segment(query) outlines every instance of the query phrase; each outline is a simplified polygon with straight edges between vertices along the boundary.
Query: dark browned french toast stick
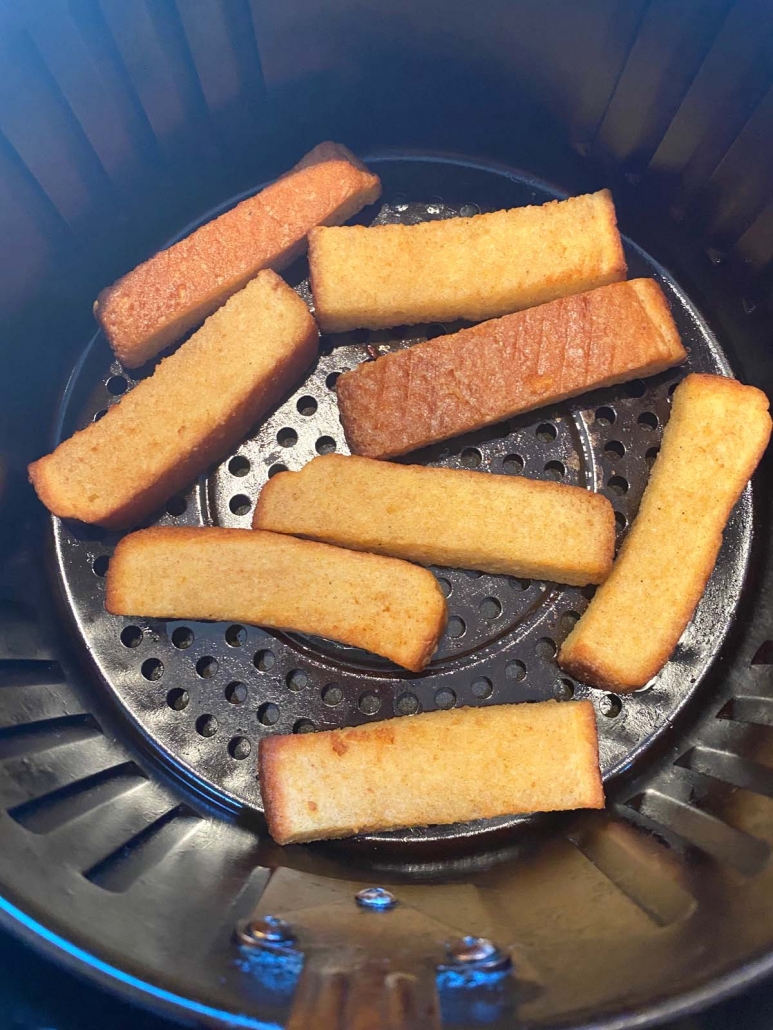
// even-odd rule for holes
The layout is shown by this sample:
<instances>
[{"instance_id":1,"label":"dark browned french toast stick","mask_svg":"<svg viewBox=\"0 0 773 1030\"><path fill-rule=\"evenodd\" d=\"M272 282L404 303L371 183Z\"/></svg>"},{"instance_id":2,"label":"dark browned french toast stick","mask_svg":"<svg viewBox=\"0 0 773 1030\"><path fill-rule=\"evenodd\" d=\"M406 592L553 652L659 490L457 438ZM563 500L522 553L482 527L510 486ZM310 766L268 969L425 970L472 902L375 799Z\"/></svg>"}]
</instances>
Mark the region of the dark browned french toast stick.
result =
<instances>
[{"instance_id":1,"label":"dark browned french toast stick","mask_svg":"<svg viewBox=\"0 0 773 1030\"><path fill-rule=\"evenodd\" d=\"M301 162L274 183L203 226L184 239L149 259L100 293L93 309L113 350L126 368L139 367L206 317L264 268L281 271L305 250L308 231L318 225L339 225L381 195L380 181L343 146L328 142L316 146Z\"/></svg>"},{"instance_id":2,"label":"dark browned french toast stick","mask_svg":"<svg viewBox=\"0 0 773 1030\"><path fill-rule=\"evenodd\" d=\"M352 452L380 459L405 454L422 447L597 388L652 375L687 359L662 289L653 280L636 279L568 297L401 350L363 364L339 377L337 390L341 419Z\"/></svg>"}]
</instances>

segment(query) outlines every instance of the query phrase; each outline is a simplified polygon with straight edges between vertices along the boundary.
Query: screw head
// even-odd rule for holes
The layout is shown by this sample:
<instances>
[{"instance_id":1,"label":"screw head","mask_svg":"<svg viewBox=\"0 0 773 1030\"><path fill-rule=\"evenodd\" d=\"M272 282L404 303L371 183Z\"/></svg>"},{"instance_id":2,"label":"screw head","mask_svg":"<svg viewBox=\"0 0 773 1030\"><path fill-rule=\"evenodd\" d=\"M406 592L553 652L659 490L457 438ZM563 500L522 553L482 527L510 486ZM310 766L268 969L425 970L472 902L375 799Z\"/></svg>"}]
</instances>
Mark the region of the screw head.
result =
<instances>
[{"instance_id":1,"label":"screw head","mask_svg":"<svg viewBox=\"0 0 773 1030\"><path fill-rule=\"evenodd\" d=\"M467 935L452 942L447 947L448 956L451 963L458 966L473 967L483 970L500 970L508 968L511 964L510 956L503 952L489 939Z\"/></svg>"},{"instance_id":2,"label":"screw head","mask_svg":"<svg viewBox=\"0 0 773 1030\"><path fill-rule=\"evenodd\" d=\"M397 903L397 898L389 891L380 887L369 887L358 892L355 896L356 903L361 907L376 911L384 911L393 908Z\"/></svg>"},{"instance_id":3,"label":"screw head","mask_svg":"<svg viewBox=\"0 0 773 1030\"><path fill-rule=\"evenodd\" d=\"M250 946L263 945L278 947L288 947L293 945L295 937L289 924L281 918L269 915L255 919L244 921L237 926L236 935L239 942Z\"/></svg>"}]
</instances>

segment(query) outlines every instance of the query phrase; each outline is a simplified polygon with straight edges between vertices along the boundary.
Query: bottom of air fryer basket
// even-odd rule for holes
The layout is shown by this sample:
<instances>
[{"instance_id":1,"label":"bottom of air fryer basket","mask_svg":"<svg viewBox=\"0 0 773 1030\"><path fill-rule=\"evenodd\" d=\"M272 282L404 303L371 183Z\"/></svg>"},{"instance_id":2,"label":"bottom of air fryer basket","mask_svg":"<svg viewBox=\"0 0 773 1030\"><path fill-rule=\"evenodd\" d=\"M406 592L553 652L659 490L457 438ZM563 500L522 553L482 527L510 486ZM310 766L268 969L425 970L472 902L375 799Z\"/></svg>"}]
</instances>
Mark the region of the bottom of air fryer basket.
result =
<instances>
[{"instance_id":1,"label":"bottom of air fryer basket","mask_svg":"<svg viewBox=\"0 0 773 1030\"><path fill-rule=\"evenodd\" d=\"M711 584L671 661L648 686L624 697L593 690L563 673L555 663L557 649L589 602L592 590L447 568L433 569L448 600L450 621L438 652L425 672L413 675L365 652L322 640L248 626L116 617L104 611L104 577L117 534L55 520L57 571L85 653L95 664L104 686L151 747L199 792L231 809L262 811L256 768L257 743L265 735L319 730L457 706L590 698L596 708L603 775L608 781L638 762L670 725L702 680L726 633L742 588L751 538L751 504L748 490L733 515ZM625 244L630 276L652 276L663 285L690 356L687 367L591 394L448 442L409 459L440 467L475 469L481 474L522 475L582 486L605 494L614 505L620 542L634 517L667 420L672 390L688 369L728 374L730 369L715 338L669 274L632 242ZM336 408L336 376L375 355L406 346L455 327L432 325L324 337L318 362L302 383L240 446L182 496L171 498L155 524L249 527L257 493L275 471L300 468L317 454L347 450ZM391 158L373 163L384 182L384 201L368 221L410 223L551 200L556 195L545 185L503 170L450 161ZM63 436L97 418L141 377L114 362L100 334L89 345L69 384L60 417ZM365 838L401 847L409 843L488 836L524 819L501 819L444 828L433 827ZM303 296L309 297L306 267L291 268L291 280ZM459 756L460 775L480 775Z\"/></svg>"}]
</instances>

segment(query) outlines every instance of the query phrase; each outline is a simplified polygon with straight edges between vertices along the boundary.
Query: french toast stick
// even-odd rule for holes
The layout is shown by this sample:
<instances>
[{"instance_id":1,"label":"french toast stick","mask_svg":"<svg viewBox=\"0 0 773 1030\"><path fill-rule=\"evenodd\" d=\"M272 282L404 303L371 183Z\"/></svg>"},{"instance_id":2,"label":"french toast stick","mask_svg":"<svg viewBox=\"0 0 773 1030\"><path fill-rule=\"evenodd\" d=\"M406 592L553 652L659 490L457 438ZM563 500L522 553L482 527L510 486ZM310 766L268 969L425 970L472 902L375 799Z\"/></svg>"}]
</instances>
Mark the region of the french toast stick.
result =
<instances>
[{"instance_id":1,"label":"french toast stick","mask_svg":"<svg viewBox=\"0 0 773 1030\"><path fill-rule=\"evenodd\" d=\"M269 186L203 226L184 239L146 261L100 293L93 311L118 359L128 368L139 367L206 317L264 268L281 271L305 250L308 231L316 225L339 225L381 195L380 180L343 146L328 142L316 146L300 163Z\"/></svg>"},{"instance_id":2,"label":"french toast stick","mask_svg":"<svg viewBox=\"0 0 773 1030\"><path fill-rule=\"evenodd\" d=\"M654 280L639 279L614 284L533 308L379 357L341 375L336 384L341 420L350 449L356 454L382 459L405 454L422 447L597 388L655 374L687 358L662 290Z\"/></svg>"},{"instance_id":3,"label":"french toast stick","mask_svg":"<svg viewBox=\"0 0 773 1030\"><path fill-rule=\"evenodd\" d=\"M394 464L360 457L331 454L315 458L298 472L280 472L263 487L257 502L253 524L255 528L291 534L349 548L388 555L428 565L448 566L579 585L602 582L611 569L615 540L614 511L606 498L578 487L480 472Z\"/></svg>"},{"instance_id":4,"label":"french toast stick","mask_svg":"<svg viewBox=\"0 0 773 1030\"><path fill-rule=\"evenodd\" d=\"M671 415L637 515L610 574L562 646L559 655L560 666L579 679L597 687L624 693L643 686L665 665L694 612L717 560L726 521L767 446L771 430L767 396L760 390L720 376L691 374L679 385L673 396Z\"/></svg>"},{"instance_id":5,"label":"french toast stick","mask_svg":"<svg viewBox=\"0 0 773 1030\"><path fill-rule=\"evenodd\" d=\"M131 534L120 540L107 571L106 609L114 614L163 618L203 619L247 623L327 637L383 656L413 671L420 671L428 662L446 625L446 601L432 573L406 562L266 532L219 528L156 527Z\"/></svg>"},{"instance_id":6,"label":"french toast stick","mask_svg":"<svg viewBox=\"0 0 773 1030\"><path fill-rule=\"evenodd\" d=\"M548 701L534 704L505 705L438 711L353 727L308 734L264 737L259 743L259 777L269 832L280 845L418 825L442 824L514 814L604 806L594 709L589 701L565 702ZM475 775L459 775L460 756Z\"/></svg>"},{"instance_id":7,"label":"french toast stick","mask_svg":"<svg viewBox=\"0 0 773 1030\"><path fill-rule=\"evenodd\" d=\"M545 204L409 225L392 224L369 227L317 228L309 233L309 261L316 316L323 332L341 332L357 328L378 328L422 322L489 319L626 278L626 266L611 193L606 190Z\"/></svg>"},{"instance_id":8,"label":"french toast stick","mask_svg":"<svg viewBox=\"0 0 773 1030\"><path fill-rule=\"evenodd\" d=\"M29 465L29 476L42 502L56 515L119 529L136 524L227 452L304 372L317 355L318 329L304 302L277 274L266 269L208 319L188 341L108 410L102 419L69 437L50 454Z\"/></svg>"}]
</instances>

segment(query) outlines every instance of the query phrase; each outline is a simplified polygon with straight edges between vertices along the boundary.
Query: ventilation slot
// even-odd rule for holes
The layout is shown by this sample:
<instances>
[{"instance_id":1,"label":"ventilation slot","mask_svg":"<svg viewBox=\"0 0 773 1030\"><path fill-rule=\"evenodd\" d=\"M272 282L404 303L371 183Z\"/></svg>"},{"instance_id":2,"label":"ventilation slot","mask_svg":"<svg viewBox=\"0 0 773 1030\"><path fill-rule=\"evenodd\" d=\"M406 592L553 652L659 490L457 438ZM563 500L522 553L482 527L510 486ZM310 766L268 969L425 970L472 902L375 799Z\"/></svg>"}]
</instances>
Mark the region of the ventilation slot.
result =
<instances>
[{"instance_id":1,"label":"ventilation slot","mask_svg":"<svg viewBox=\"0 0 773 1030\"><path fill-rule=\"evenodd\" d=\"M736 869L747 876L754 876L766 866L770 853L768 845L758 839L731 827L709 814L657 791L649 791L627 802L627 806L616 809L617 813L634 819L655 832L676 837L682 842L693 846L720 862Z\"/></svg>"},{"instance_id":2,"label":"ventilation slot","mask_svg":"<svg viewBox=\"0 0 773 1030\"><path fill-rule=\"evenodd\" d=\"M64 682L64 677L60 664L54 661L25 659L8 659L0 661L0 688L26 686L31 685L58 684Z\"/></svg>"},{"instance_id":3,"label":"ventilation slot","mask_svg":"<svg viewBox=\"0 0 773 1030\"><path fill-rule=\"evenodd\" d=\"M160 817L84 873L85 877L97 886L115 893L126 891L137 879L156 865L172 851L201 824L202 820L184 805L180 805Z\"/></svg>"},{"instance_id":4,"label":"ventilation slot","mask_svg":"<svg viewBox=\"0 0 773 1030\"><path fill-rule=\"evenodd\" d=\"M101 729L95 719L88 714L66 716L28 724L8 727L0 729L0 762L19 755L28 755L74 743L88 740L101 734Z\"/></svg>"},{"instance_id":5,"label":"ventilation slot","mask_svg":"<svg viewBox=\"0 0 773 1030\"><path fill-rule=\"evenodd\" d=\"M717 716L721 719L730 719L738 722L756 724L767 726L773 726L773 698L754 696L739 696L731 699L722 707Z\"/></svg>"},{"instance_id":6,"label":"ventilation slot","mask_svg":"<svg viewBox=\"0 0 773 1030\"><path fill-rule=\"evenodd\" d=\"M735 754L703 747L697 747L692 749L678 759L676 765L718 780L736 787L769 797L773 797L773 770L757 763L745 759Z\"/></svg>"},{"instance_id":7,"label":"ventilation slot","mask_svg":"<svg viewBox=\"0 0 773 1030\"><path fill-rule=\"evenodd\" d=\"M32 832L38 834L49 833L87 813L127 793L146 781L146 777L134 763L129 762L102 771L10 809L9 816Z\"/></svg>"}]
</instances>

